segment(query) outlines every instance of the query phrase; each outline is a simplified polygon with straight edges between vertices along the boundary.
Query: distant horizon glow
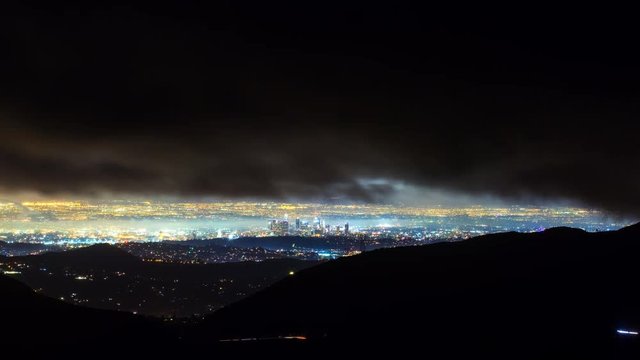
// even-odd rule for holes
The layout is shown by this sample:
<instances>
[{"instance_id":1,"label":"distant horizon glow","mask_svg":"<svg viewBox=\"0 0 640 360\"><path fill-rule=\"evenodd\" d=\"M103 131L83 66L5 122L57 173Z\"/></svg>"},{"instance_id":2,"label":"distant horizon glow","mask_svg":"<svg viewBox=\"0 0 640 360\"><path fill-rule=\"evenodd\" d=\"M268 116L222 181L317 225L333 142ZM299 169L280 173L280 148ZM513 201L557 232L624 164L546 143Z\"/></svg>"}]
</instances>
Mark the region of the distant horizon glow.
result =
<instances>
[{"instance_id":1,"label":"distant horizon glow","mask_svg":"<svg viewBox=\"0 0 640 360\"><path fill-rule=\"evenodd\" d=\"M329 205L373 205L424 208L460 208L481 206L486 207L511 207L515 206L532 207L563 207L590 208L577 201L566 198L556 197L552 199L523 194L515 197L498 196L491 193L471 193L434 186L418 185L405 181L380 178L360 178L355 181L368 195L368 201L361 199L338 196L339 191L332 195L332 189L328 188L328 194L324 197L306 197L284 196L280 198L260 197L230 197L211 195L149 194L98 192L89 196L71 193L49 194L32 191L7 192L0 188L0 204L4 203L55 202L77 202L98 203L119 202L222 203L287 203Z\"/></svg>"}]
</instances>

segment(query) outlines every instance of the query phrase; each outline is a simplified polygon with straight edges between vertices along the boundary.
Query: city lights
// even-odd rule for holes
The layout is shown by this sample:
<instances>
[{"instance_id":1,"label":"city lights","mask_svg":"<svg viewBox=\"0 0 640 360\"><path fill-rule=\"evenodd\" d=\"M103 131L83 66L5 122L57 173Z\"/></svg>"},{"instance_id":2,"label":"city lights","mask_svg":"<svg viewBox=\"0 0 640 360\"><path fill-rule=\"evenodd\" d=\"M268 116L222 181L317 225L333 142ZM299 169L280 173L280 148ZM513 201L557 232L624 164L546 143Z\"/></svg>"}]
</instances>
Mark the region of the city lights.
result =
<instances>
[{"instance_id":1,"label":"city lights","mask_svg":"<svg viewBox=\"0 0 640 360\"><path fill-rule=\"evenodd\" d=\"M588 231L611 230L630 224L623 221L612 221L598 211L571 207L534 207L528 206L494 207L476 206L457 208L432 207L424 208L374 204L334 204L259 202L199 202L127 201L40 201L18 203L0 202L0 241L72 246L99 243L112 243L175 241L196 239L256 237L294 235L317 237L366 235L371 238L410 238L422 240L445 239L461 239L492 232L513 231L530 232L542 228L564 225L582 228Z\"/></svg>"}]
</instances>

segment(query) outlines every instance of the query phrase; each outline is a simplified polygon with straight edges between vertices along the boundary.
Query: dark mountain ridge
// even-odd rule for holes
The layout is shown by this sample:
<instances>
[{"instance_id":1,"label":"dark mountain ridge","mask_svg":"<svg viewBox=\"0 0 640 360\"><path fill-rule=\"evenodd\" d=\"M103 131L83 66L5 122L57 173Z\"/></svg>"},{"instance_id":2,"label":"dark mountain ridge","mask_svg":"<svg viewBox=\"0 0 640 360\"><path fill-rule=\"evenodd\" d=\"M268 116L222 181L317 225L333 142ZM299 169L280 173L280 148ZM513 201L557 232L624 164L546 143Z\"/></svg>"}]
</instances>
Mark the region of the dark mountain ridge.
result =
<instances>
[{"instance_id":1,"label":"dark mountain ridge","mask_svg":"<svg viewBox=\"0 0 640 360\"><path fill-rule=\"evenodd\" d=\"M69 302L102 309L129 311L153 316L177 318L200 317L254 293L289 275L290 271L297 271L316 264L315 262L290 259L276 259L257 262L249 261L234 263L200 264L163 263L145 261L117 247L109 245L96 245L64 252L6 258L1 268L20 271L15 277L43 294Z\"/></svg>"},{"instance_id":2,"label":"dark mountain ridge","mask_svg":"<svg viewBox=\"0 0 640 360\"><path fill-rule=\"evenodd\" d=\"M572 358L636 358L639 343L636 337L618 334L617 330L637 330L640 326L640 291L636 285L640 269L637 264L640 253L640 226L636 225L618 231L593 233L567 228L557 228L538 233L505 233L482 236L465 241L416 247L375 250L357 256L342 258L300 271L260 292L212 314L199 325L183 327L180 335L169 339L167 345L180 349L206 349L209 353L274 350L281 357L293 350L315 355L331 354L346 350L361 355L378 355L388 352L398 355L418 352L424 356L455 358L543 358L557 355ZM37 328L46 316L56 316L55 322L68 317L70 329L85 325L74 322L80 312L89 310L65 304L64 310L42 305L40 295L39 302L18 300L19 306L1 306L12 311L9 318L20 323L28 316L30 328ZM282 340L217 342L226 339L272 339L285 336L303 337L308 340ZM109 324L102 333L104 342L119 338L119 333ZM7 296L2 299L25 298L23 286L17 296ZM148 332L169 334L164 326Z\"/></svg>"},{"instance_id":3,"label":"dark mountain ridge","mask_svg":"<svg viewBox=\"0 0 640 360\"><path fill-rule=\"evenodd\" d=\"M271 337L295 334L304 336L329 346L345 346L361 349L423 347L423 354L465 356L482 354L522 356L542 356L556 354L584 355L625 353L638 342L620 338L617 329L640 329L640 291L635 285L639 275L640 239L636 225L616 232L591 233L569 228L553 228L540 233L505 233L482 236L462 242L436 244L418 247L375 250L355 257L343 258L304 270L248 298L214 313L202 324L194 336L216 333L219 338Z\"/></svg>"},{"instance_id":4,"label":"dark mountain ridge","mask_svg":"<svg viewBox=\"0 0 640 360\"><path fill-rule=\"evenodd\" d=\"M302 249L307 249L317 251L328 251L338 249L343 250L357 248L359 249L362 243L361 239L353 236L345 236L341 235L317 237L309 236L287 235L285 236L251 237L243 237L235 239L220 238L208 239L200 239L181 241L165 241L168 243L179 245L202 247L209 246L226 248L261 248L275 251L285 249L291 250ZM398 246L398 240L391 237L387 238L380 238L367 244L367 249Z\"/></svg>"},{"instance_id":5,"label":"dark mountain ridge","mask_svg":"<svg viewBox=\"0 0 640 360\"><path fill-rule=\"evenodd\" d=\"M67 251L57 252L49 252L38 255L28 255L33 259L39 259L40 261L58 263L70 266L106 266L133 265L141 263L141 259L123 250L108 244L98 244Z\"/></svg>"},{"instance_id":6,"label":"dark mountain ridge","mask_svg":"<svg viewBox=\"0 0 640 360\"><path fill-rule=\"evenodd\" d=\"M9 259L21 261L36 265L71 267L82 269L91 268L104 268L133 269L160 274L179 271L183 275L195 276L207 278L213 272L220 275L237 274L244 272L248 273L259 267L264 267L266 273L271 272L266 268L271 267L282 273L287 272L291 269L295 269L307 267L317 263L313 261L305 261L294 259L271 259L259 262L251 261L208 264L196 264L162 263L145 262L138 257L124 250L109 244L98 244L90 246L61 252L50 252L38 255L17 256Z\"/></svg>"},{"instance_id":7,"label":"dark mountain ridge","mask_svg":"<svg viewBox=\"0 0 640 360\"><path fill-rule=\"evenodd\" d=\"M96 344L117 342L121 344L144 343L166 339L177 339L177 333L174 328L162 324L157 320L141 317L128 313L93 309L69 304L38 294L22 283L6 276L0 274L0 311L2 315L2 326L0 326L0 335L6 344L18 343L73 344Z\"/></svg>"}]
</instances>

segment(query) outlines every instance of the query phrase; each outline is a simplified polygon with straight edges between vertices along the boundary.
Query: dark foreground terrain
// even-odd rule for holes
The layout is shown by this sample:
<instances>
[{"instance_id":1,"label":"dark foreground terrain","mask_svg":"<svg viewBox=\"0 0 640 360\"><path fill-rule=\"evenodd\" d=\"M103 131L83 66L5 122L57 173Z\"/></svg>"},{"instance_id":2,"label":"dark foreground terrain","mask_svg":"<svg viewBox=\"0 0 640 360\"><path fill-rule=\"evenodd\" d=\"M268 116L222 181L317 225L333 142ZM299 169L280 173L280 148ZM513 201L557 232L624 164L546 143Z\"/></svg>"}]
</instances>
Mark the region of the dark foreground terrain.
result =
<instances>
[{"instance_id":1,"label":"dark foreground terrain","mask_svg":"<svg viewBox=\"0 0 640 360\"><path fill-rule=\"evenodd\" d=\"M0 257L0 270L10 270L17 273L11 276L23 282L40 293L75 304L95 308L124 311L170 319L190 317L197 318L254 293L300 269L312 266L317 262L291 259L276 259L257 262L251 261L215 264L184 264L148 262L111 245L102 244L63 252L54 252L31 256Z\"/></svg>"},{"instance_id":2,"label":"dark foreground terrain","mask_svg":"<svg viewBox=\"0 0 640 360\"><path fill-rule=\"evenodd\" d=\"M640 339L632 334L620 334L617 330L637 331L640 327L640 262L640 226L636 225L616 232L590 233L568 228L557 228L534 234L507 233L484 236L461 242L381 250L325 263L299 272L254 295L214 313L198 325L186 326L169 325L119 312L91 310L60 303L33 293L14 280L3 278L1 283L3 320L2 335L9 343L66 340L116 344L133 340L140 345L150 340L178 351L196 351L208 354L274 351L278 355L300 354L315 355L345 354L376 355L386 353L441 358L483 358L488 355L501 358L636 358Z\"/></svg>"}]
</instances>

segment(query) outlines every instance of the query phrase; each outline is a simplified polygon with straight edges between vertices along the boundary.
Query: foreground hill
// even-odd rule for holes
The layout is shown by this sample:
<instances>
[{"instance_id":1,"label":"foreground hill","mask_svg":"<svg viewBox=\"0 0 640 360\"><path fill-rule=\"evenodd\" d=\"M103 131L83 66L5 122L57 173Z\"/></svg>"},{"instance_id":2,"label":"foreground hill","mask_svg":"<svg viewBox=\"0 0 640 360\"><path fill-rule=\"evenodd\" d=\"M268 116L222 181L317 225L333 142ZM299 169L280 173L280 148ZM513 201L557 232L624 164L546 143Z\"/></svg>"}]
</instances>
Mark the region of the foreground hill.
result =
<instances>
[{"instance_id":1,"label":"foreground hill","mask_svg":"<svg viewBox=\"0 0 640 360\"><path fill-rule=\"evenodd\" d=\"M23 259L29 262L38 262L44 264L71 266L103 268L125 268L137 266L141 264L142 260L135 256L123 250L108 244L98 244L67 251L57 252L49 252L38 255L31 255L15 259Z\"/></svg>"},{"instance_id":2,"label":"foreground hill","mask_svg":"<svg viewBox=\"0 0 640 360\"><path fill-rule=\"evenodd\" d=\"M0 329L0 336L5 344L25 343L36 344L42 343L61 344L100 343L140 344L160 340L175 339L177 332L170 326L162 325L159 321L136 316L128 313L91 309L64 303L60 301L37 294L28 287L16 280L0 274L0 311L2 322Z\"/></svg>"},{"instance_id":3,"label":"foreground hill","mask_svg":"<svg viewBox=\"0 0 640 360\"><path fill-rule=\"evenodd\" d=\"M323 349L349 347L363 353L380 349L419 349L422 355L474 356L489 354L515 358L560 355L612 358L635 350L639 339L618 334L617 329L640 329L640 289L637 285L640 273L640 225L614 232L590 233L564 227L531 234L505 233L478 237L467 241L406 248L384 249L326 263L300 272L253 296L213 314L193 333L193 341L205 341L209 339L264 338L294 335L307 337L312 344L322 344Z\"/></svg>"},{"instance_id":4,"label":"foreground hill","mask_svg":"<svg viewBox=\"0 0 640 360\"><path fill-rule=\"evenodd\" d=\"M343 258L300 271L256 294L214 313L199 325L177 328L125 313L86 309L41 296L12 279L0 276L0 308L3 324L0 334L7 343L37 340L43 342L96 342L113 346L134 341L137 346L148 340L160 345L151 348L162 351L168 348L211 355L229 353L276 351L275 355L305 354L326 356L346 350L361 355L378 355L385 351L402 357L415 356L438 358L502 358L509 359L562 357L567 358L637 358L638 340L636 336L618 334L617 330L634 331L640 329L640 290L638 286L640 243L640 225L614 232L590 233L568 228L558 228L532 234L508 233L484 236L461 242L372 251L358 256ZM278 338L296 336L291 340Z\"/></svg>"},{"instance_id":5,"label":"foreground hill","mask_svg":"<svg viewBox=\"0 0 640 360\"><path fill-rule=\"evenodd\" d=\"M296 271L316 264L315 262L286 259L269 260L260 262L247 262L212 264L183 264L146 262L117 247L103 244L62 252L55 252L38 255L5 258L0 267L21 272L12 276L48 296L89 307L134 312L147 315L171 317L187 317L206 314L254 293L289 275L290 271Z\"/></svg>"}]
</instances>

